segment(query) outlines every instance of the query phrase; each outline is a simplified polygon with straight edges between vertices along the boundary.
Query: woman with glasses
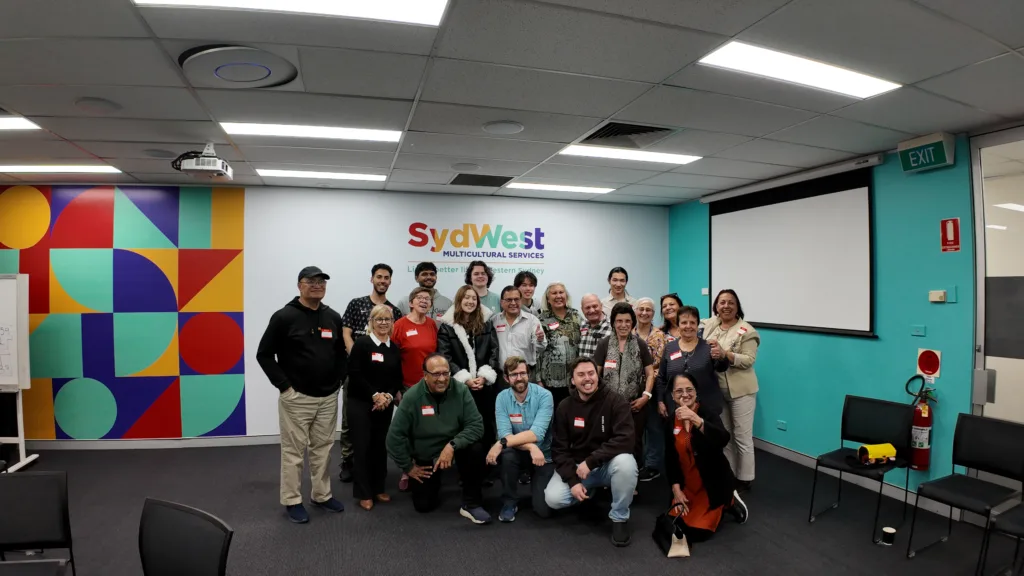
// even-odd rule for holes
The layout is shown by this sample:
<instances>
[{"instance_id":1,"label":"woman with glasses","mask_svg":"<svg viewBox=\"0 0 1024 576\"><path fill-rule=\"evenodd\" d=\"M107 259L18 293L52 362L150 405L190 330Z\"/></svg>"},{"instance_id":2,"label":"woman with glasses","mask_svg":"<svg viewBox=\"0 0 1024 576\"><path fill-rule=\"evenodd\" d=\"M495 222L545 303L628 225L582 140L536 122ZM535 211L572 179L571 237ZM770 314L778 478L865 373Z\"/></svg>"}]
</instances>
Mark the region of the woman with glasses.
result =
<instances>
[{"instance_id":1,"label":"woman with glasses","mask_svg":"<svg viewBox=\"0 0 1024 576\"><path fill-rule=\"evenodd\" d=\"M553 282L547 286L543 297L540 321L547 345L540 356L537 367L538 381L552 393L554 406L556 410L560 402L569 396L569 389L571 377L568 366L578 357L581 338L581 327L585 321L580 311L571 307L571 298L562 282Z\"/></svg>"},{"instance_id":2,"label":"woman with glasses","mask_svg":"<svg viewBox=\"0 0 1024 576\"><path fill-rule=\"evenodd\" d=\"M680 338L681 335L678 323L678 311L684 306L680 297L677 294L673 293L662 296L660 304L663 320L662 331L665 335L667 341Z\"/></svg>"},{"instance_id":3,"label":"woman with glasses","mask_svg":"<svg viewBox=\"0 0 1024 576\"><path fill-rule=\"evenodd\" d=\"M348 392L350 433L354 454L353 474L354 478L353 494L362 508L368 511L374 507L374 499L379 502L389 502L391 498L385 491L387 468L386 440L394 406L394 396L401 387L403 379L401 353L398 345L392 340L393 312L390 306L380 304L371 308L366 335L358 337L354 342L349 358L349 388Z\"/></svg>"},{"instance_id":4,"label":"woman with glasses","mask_svg":"<svg viewBox=\"0 0 1024 576\"><path fill-rule=\"evenodd\" d=\"M670 394L677 406L665 435L666 453L666 475L672 494L673 516L681 516L682 522L679 526L689 544L706 540L713 536L719 525L724 511L728 510L740 524L747 521L748 509L735 490L735 479L722 450L729 441L729 436L718 414L707 409L700 402L693 375L684 373L673 377Z\"/></svg>"},{"instance_id":5,"label":"woman with glasses","mask_svg":"<svg viewBox=\"0 0 1024 576\"><path fill-rule=\"evenodd\" d=\"M702 406L716 414L720 414L724 403L716 371L716 363L712 360L711 348L708 343L698 336L699 311L694 306L682 306L677 313L677 324L680 337L667 343L664 350L655 385L658 396L658 409L661 416L666 419L675 408L668 386L678 374L687 373L694 377L698 396Z\"/></svg>"},{"instance_id":6,"label":"woman with glasses","mask_svg":"<svg viewBox=\"0 0 1024 576\"><path fill-rule=\"evenodd\" d=\"M478 294L473 286L466 285L459 288L451 308L445 313L438 335L438 352L447 357L453 380L468 387L484 422L484 436L481 442L488 447L495 442L495 403L496 393L494 385L500 368L498 363L499 345L495 328L481 307Z\"/></svg>"},{"instance_id":7,"label":"woman with glasses","mask_svg":"<svg viewBox=\"0 0 1024 576\"><path fill-rule=\"evenodd\" d=\"M663 444L663 421L658 412L658 401L652 401L647 405L648 416L646 420L646 430L637 430L637 434L643 434L646 440L645 461L639 472L638 480L644 482L650 481L660 476L659 470L663 467L662 463L664 449ZM666 341L665 335L659 327L652 325L655 314L655 305L652 299L648 297L642 297L635 302L634 307L637 320L637 325L633 332L647 344L654 362L653 366L655 372L659 369Z\"/></svg>"},{"instance_id":8,"label":"woman with glasses","mask_svg":"<svg viewBox=\"0 0 1024 576\"><path fill-rule=\"evenodd\" d=\"M718 381L724 400L723 418L731 434L731 440L726 449L726 456L732 465L739 482L740 491L748 490L755 476L755 458L752 433L758 383L754 367L760 340L759 334L744 318L744 313L736 292L727 288L716 296L713 307L714 317L705 322L703 334L710 346L711 356L718 365Z\"/></svg>"}]
</instances>

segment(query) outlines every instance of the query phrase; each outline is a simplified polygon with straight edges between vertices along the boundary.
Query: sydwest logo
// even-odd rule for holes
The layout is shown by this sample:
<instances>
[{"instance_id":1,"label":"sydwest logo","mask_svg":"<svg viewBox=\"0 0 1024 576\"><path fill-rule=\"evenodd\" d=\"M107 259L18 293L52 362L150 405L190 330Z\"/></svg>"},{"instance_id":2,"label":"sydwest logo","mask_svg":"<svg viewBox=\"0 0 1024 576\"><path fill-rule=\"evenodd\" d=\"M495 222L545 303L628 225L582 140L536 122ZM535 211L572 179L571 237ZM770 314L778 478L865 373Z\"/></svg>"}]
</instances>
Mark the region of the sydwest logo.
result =
<instances>
[{"instance_id":1,"label":"sydwest logo","mask_svg":"<svg viewBox=\"0 0 1024 576\"><path fill-rule=\"evenodd\" d=\"M524 231L507 228L503 225L465 223L461 227L437 229L421 222L414 222L409 227L410 238L408 242L413 247L429 247L431 252L440 253L445 257L458 258L498 258L521 259L543 259L544 241L545 232L539 227Z\"/></svg>"}]
</instances>

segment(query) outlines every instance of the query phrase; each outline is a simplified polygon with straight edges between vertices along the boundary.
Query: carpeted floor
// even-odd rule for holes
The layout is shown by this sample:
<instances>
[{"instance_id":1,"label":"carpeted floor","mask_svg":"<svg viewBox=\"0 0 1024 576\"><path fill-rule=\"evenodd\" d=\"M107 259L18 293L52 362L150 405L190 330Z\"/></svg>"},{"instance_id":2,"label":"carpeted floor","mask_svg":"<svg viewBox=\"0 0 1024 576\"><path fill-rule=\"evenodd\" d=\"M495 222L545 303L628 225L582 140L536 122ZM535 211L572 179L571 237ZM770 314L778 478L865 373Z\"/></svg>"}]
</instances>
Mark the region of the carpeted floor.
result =
<instances>
[{"instance_id":1,"label":"carpeted floor","mask_svg":"<svg viewBox=\"0 0 1024 576\"><path fill-rule=\"evenodd\" d=\"M351 498L351 487L334 480L335 495L348 507L341 515L312 510L309 525L289 524L278 501L278 447L272 446L155 450L45 451L34 470L67 470L69 477L72 521L79 576L141 575L137 549L137 530L143 499L148 496L189 504L219 516L235 529L228 567L229 575L440 575L557 574L589 576L635 574L838 576L859 574L903 576L973 574L982 530L956 522L951 540L909 560L904 553L909 523L898 533L895 547L873 545L869 535L875 497L868 491L846 484L841 507L808 524L807 509L812 471L764 452L758 452L758 480L746 499L752 512L749 522L741 527L728 518L712 541L694 546L691 559L664 559L650 537L653 521L665 501L667 490L662 480L640 485L641 494L632 511L633 544L624 550L610 545L610 522L601 515L590 519L571 509L543 522L522 506L514 524L474 525L458 515L458 487L453 483L445 488L446 502L440 511L427 515L415 514L408 496L397 491L398 473L388 478L394 501L366 513ZM925 543L945 531L945 520L931 514L921 514L915 542ZM990 569L1007 564L1014 550L1009 539L996 538L992 547ZM882 515L891 524L899 521L900 504L886 497ZM820 507L834 494L835 479L819 482ZM496 519L500 487L488 489L489 507Z\"/></svg>"}]
</instances>

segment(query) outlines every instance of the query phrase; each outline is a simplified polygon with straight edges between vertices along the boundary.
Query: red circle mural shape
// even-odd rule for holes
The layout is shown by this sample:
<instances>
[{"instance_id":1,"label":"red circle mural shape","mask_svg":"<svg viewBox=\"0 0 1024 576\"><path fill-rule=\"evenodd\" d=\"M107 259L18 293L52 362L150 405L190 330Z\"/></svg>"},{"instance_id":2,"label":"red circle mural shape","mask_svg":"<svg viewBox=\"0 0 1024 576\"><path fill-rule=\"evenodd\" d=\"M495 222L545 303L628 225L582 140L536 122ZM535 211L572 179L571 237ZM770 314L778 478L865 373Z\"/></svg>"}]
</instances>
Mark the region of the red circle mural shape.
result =
<instances>
[{"instance_id":1,"label":"red circle mural shape","mask_svg":"<svg viewBox=\"0 0 1024 576\"><path fill-rule=\"evenodd\" d=\"M921 371L926 375L933 375L937 373L940 365L939 357L934 351L926 350L919 355L918 364Z\"/></svg>"},{"instance_id":2,"label":"red circle mural shape","mask_svg":"<svg viewBox=\"0 0 1024 576\"><path fill-rule=\"evenodd\" d=\"M201 374L222 374L234 367L242 357L244 342L242 330L232 318L222 313L200 313L189 319L181 329L179 347L182 360L191 368Z\"/></svg>"}]
</instances>

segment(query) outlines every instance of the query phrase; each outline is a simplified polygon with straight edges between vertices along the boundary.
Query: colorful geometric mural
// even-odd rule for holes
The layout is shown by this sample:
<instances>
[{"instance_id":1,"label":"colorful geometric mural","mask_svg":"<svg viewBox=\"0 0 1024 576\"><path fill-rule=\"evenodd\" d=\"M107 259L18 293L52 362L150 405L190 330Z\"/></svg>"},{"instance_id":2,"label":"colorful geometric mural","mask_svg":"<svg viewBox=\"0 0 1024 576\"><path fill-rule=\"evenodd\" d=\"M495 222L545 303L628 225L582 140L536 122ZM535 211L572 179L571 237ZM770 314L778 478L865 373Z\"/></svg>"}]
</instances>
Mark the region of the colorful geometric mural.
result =
<instances>
[{"instance_id":1,"label":"colorful geometric mural","mask_svg":"<svg viewBox=\"0 0 1024 576\"><path fill-rule=\"evenodd\" d=\"M145 439L241 435L246 433L244 387L243 300L244 188L119 187L109 186L0 186L0 273L24 273L30 276L30 340L32 387L25 394L26 437L33 439Z\"/></svg>"}]
</instances>

